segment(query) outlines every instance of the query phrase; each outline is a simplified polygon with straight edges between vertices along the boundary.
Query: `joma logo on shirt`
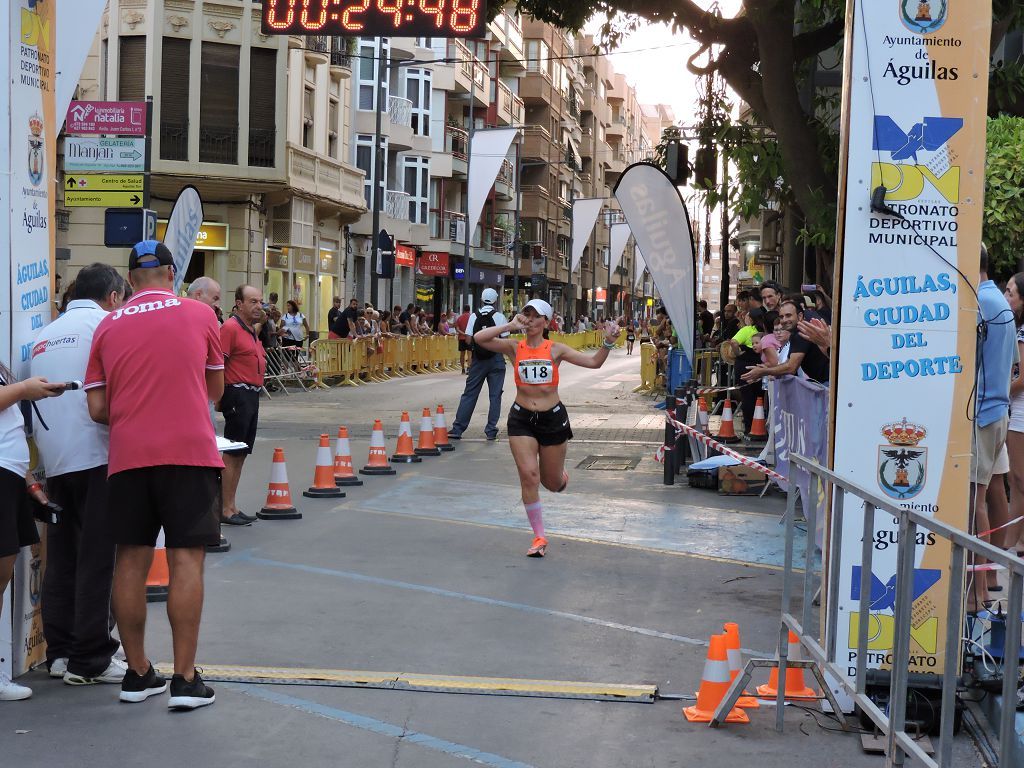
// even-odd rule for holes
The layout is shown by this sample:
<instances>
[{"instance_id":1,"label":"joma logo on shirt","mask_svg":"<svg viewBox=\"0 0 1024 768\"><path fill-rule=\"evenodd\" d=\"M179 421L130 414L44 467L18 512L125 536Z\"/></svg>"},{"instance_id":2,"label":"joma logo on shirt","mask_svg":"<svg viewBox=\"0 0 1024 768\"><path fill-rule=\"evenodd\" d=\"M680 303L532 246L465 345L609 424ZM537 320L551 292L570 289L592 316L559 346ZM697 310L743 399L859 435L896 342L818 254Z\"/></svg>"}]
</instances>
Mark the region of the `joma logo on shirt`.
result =
<instances>
[{"instance_id":1,"label":"joma logo on shirt","mask_svg":"<svg viewBox=\"0 0 1024 768\"><path fill-rule=\"evenodd\" d=\"M161 310L169 307L180 306L181 302L176 298L169 298L165 300L159 300L128 305L115 311L112 316L112 320L116 320L126 315L128 316L152 311Z\"/></svg>"}]
</instances>

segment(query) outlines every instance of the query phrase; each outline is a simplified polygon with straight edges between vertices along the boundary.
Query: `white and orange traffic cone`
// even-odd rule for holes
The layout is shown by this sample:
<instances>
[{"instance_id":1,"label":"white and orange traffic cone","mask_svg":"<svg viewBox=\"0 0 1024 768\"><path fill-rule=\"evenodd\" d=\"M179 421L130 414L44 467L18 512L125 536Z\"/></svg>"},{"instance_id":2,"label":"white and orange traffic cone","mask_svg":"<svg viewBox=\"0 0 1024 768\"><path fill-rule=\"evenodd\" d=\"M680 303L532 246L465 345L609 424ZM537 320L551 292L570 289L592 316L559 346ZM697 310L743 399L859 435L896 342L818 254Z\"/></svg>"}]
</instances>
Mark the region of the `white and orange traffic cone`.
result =
<instances>
[{"instance_id":1,"label":"white and orange traffic cone","mask_svg":"<svg viewBox=\"0 0 1024 768\"><path fill-rule=\"evenodd\" d=\"M146 602L166 602L168 598L169 586L169 572L166 553L164 532L161 527L158 535L151 565L146 580Z\"/></svg>"},{"instance_id":2,"label":"white and orange traffic cone","mask_svg":"<svg viewBox=\"0 0 1024 768\"><path fill-rule=\"evenodd\" d=\"M444 408L442 404L438 404L434 416L434 427L433 434L436 447L443 452L454 451L454 445L449 441Z\"/></svg>"},{"instance_id":3,"label":"white and orange traffic cone","mask_svg":"<svg viewBox=\"0 0 1024 768\"><path fill-rule=\"evenodd\" d=\"M257 512L257 518L270 520L301 519L302 515L294 506L290 494L290 487L288 482L284 452L282 448L275 448L273 456L266 502L263 508Z\"/></svg>"},{"instance_id":4,"label":"white and orange traffic cone","mask_svg":"<svg viewBox=\"0 0 1024 768\"><path fill-rule=\"evenodd\" d=\"M359 474L368 475L396 475L396 470L389 464L382 423L379 419L374 422L369 449L368 462L363 468L359 470Z\"/></svg>"},{"instance_id":5,"label":"white and orange traffic cone","mask_svg":"<svg viewBox=\"0 0 1024 768\"><path fill-rule=\"evenodd\" d=\"M683 714L689 722L711 722L715 711L723 699L730 685L729 667L724 635L711 635L708 653L695 706L683 708ZM733 707L724 720L728 723L749 723L749 718L745 712L737 707Z\"/></svg>"},{"instance_id":6,"label":"white and orange traffic cone","mask_svg":"<svg viewBox=\"0 0 1024 768\"><path fill-rule=\"evenodd\" d=\"M817 698L816 692L805 683L804 672L803 668L787 667L784 696L786 700L804 700ZM757 687L757 694L762 698L773 699L777 697L778 689L778 667L771 669L768 683ZM799 639L791 630L788 634L788 650L787 659L792 660L802 660Z\"/></svg>"},{"instance_id":7,"label":"white and orange traffic cone","mask_svg":"<svg viewBox=\"0 0 1024 768\"><path fill-rule=\"evenodd\" d=\"M424 408L421 420L418 445L414 450L415 454L421 456L438 456L442 453L437 447L434 441L434 431L433 422L429 408Z\"/></svg>"},{"instance_id":8,"label":"white and orange traffic cone","mask_svg":"<svg viewBox=\"0 0 1024 768\"><path fill-rule=\"evenodd\" d=\"M736 443L741 440L736 434L735 430L733 413L731 401L727 398L724 402L720 428L718 436L718 440L723 443Z\"/></svg>"},{"instance_id":9,"label":"white and orange traffic cone","mask_svg":"<svg viewBox=\"0 0 1024 768\"><path fill-rule=\"evenodd\" d=\"M709 417L707 405L705 398L702 396L698 398L698 407L697 422L698 428L702 433L709 434L708 427L709 421Z\"/></svg>"},{"instance_id":10,"label":"white and orange traffic cone","mask_svg":"<svg viewBox=\"0 0 1024 768\"><path fill-rule=\"evenodd\" d=\"M763 442L767 441L768 437L766 426L766 422L763 397L758 397L756 403L750 431L747 436L750 440L758 442Z\"/></svg>"},{"instance_id":11,"label":"white and orange traffic cone","mask_svg":"<svg viewBox=\"0 0 1024 768\"><path fill-rule=\"evenodd\" d=\"M730 674L730 684L734 681L737 675L742 671L743 667L739 628L737 623L731 622L724 624L723 628L726 641L726 648ZM743 695L737 700L736 706L742 708L760 708L760 703L752 695L745 691Z\"/></svg>"},{"instance_id":12,"label":"white and orange traffic cone","mask_svg":"<svg viewBox=\"0 0 1024 768\"><path fill-rule=\"evenodd\" d=\"M313 486L302 492L304 496L314 498L337 498L344 497L345 493L336 486L334 478L333 459L328 435L325 433L320 435L320 441L316 456L316 462Z\"/></svg>"},{"instance_id":13,"label":"white and orange traffic cone","mask_svg":"<svg viewBox=\"0 0 1024 768\"><path fill-rule=\"evenodd\" d=\"M423 459L415 453L412 437L410 418L407 411L403 411L401 417L396 450L392 456L390 461L400 463L421 463Z\"/></svg>"},{"instance_id":14,"label":"white and orange traffic cone","mask_svg":"<svg viewBox=\"0 0 1024 768\"><path fill-rule=\"evenodd\" d=\"M333 466L335 485L340 487L347 486L360 486L364 484L355 474L353 468L350 445L347 427L339 426L335 449Z\"/></svg>"}]
</instances>

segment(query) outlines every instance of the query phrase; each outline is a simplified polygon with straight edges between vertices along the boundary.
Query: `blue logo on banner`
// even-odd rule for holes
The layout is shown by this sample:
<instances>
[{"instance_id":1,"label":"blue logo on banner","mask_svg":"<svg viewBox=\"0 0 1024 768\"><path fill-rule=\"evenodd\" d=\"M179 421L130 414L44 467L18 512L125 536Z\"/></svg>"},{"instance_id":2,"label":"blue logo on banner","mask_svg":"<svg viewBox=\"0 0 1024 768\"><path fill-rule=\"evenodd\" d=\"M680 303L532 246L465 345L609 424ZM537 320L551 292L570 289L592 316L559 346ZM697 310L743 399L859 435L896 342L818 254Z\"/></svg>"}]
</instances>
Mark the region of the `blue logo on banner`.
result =
<instances>
[{"instance_id":1,"label":"blue logo on banner","mask_svg":"<svg viewBox=\"0 0 1024 768\"><path fill-rule=\"evenodd\" d=\"M917 153L922 150L935 151L944 146L963 126L963 118L926 117L920 122L914 124L909 130L905 131L890 117L885 115L876 115L874 119L874 132L872 150L890 151L892 161L899 161L911 158L917 163Z\"/></svg>"}]
</instances>

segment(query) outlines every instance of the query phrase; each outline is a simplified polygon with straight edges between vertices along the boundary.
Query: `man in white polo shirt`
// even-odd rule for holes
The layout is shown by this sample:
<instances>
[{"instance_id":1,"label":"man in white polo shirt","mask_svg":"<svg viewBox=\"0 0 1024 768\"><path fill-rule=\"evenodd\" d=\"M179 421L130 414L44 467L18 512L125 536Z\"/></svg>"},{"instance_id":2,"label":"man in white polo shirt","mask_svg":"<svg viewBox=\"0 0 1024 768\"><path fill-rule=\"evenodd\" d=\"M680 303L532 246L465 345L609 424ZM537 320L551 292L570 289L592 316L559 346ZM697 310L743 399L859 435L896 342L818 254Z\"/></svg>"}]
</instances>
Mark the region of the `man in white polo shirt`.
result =
<instances>
[{"instance_id":1,"label":"man in white polo shirt","mask_svg":"<svg viewBox=\"0 0 1024 768\"><path fill-rule=\"evenodd\" d=\"M136 244L128 259L129 279L136 293L120 308L103 319L94 336L85 382L90 417L110 426L109 477L109 527L117 546L113 592L114 611L129 667L122 682L120 701L139 702L167 690L167 680L155 672L145 652L146 580L160 527L164 530L169 571L168 613L174 645L174 669L167 706L172 709L192 709L214 703L214 693L194 667L203 602L203 568L206 545L218 543L222 464L208 410L208 400L219 401L223 394L223 356L216 316L208 305L174 295L174 258L163 243L149 240Z\"/></svg>"},{"instance_id":2,"label":"man in white polo shirt","mask_svg":"<svg viewBox=\"0 0 1024 768\"><path fill-rule=\"evenodd\" d=\"M64 509L58 523L47 526L47 561L42 590L42 617L50 675L72 685L122 682L127 666L113 656L120 644L111 635L109 618L115 547L107 528L107 472L109 428L90 419L84 390L66 392L63 397L43 399L36 404L33 433L46 474L49 497ZM40 331L32 348L31 375L45 377L52 382L84 381L94 330L109 312L121 306L125 282L112 266L96 263L82 269L76 277L74 298L61 316Z\"/></svg>"}]
</instances>

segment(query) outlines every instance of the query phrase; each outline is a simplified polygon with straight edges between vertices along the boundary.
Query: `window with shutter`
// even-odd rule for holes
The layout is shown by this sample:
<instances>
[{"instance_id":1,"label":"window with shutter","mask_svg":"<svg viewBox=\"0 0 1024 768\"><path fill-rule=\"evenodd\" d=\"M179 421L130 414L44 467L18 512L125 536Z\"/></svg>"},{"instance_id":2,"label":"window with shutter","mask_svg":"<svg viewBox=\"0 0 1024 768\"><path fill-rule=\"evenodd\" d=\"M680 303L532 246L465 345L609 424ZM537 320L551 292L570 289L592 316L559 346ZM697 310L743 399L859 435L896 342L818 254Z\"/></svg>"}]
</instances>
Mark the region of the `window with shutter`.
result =
<instances>
[{"instance_id":1,"label":"window with shutter","mask_svg":"<svg viewBox=\"0 0 1024 768\"><path fill-rule=\"evenodd\" d=\"M160 156L162 159L188 161L189 66L190 48L191 41L186 39L164 37L162 43L161 80Z\"/></svg>"},{"instance_id":2,"label":"window with shutter","mask_svg":"<svg viewBox=\"0 0 1024 768\"><path fill-rule=\"evenodd\" d=\"M276 92L278 51L274 49L252 48L250 52L249 127L248 162L250 166L261 167L273 167L275 163L276 131Z\"/></svg>"},{"instance_id":3,"label":"window with shutter","mask_svg":"<svg viewBox=\"0 0 1024 768\"><path fill-rule=\"evenodd\" d=\"M234 165L238 163L238 107L239 85L238 71L240 50L238 46L217 43L203 42L201 55L200 130L199 161Z\"/></svg>"},{"instance_id":4,"label":"window with shutter","mask_svg":"<svg viewBox=\"0 0 1024 768\"><path fill-rule=\"evenodd\" d=\"M145 77L146 39L143 35L119 38L119 50L118 99L124 101L140 101L145 99Z\"/></svg>"}]
</instances>

